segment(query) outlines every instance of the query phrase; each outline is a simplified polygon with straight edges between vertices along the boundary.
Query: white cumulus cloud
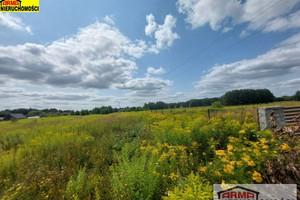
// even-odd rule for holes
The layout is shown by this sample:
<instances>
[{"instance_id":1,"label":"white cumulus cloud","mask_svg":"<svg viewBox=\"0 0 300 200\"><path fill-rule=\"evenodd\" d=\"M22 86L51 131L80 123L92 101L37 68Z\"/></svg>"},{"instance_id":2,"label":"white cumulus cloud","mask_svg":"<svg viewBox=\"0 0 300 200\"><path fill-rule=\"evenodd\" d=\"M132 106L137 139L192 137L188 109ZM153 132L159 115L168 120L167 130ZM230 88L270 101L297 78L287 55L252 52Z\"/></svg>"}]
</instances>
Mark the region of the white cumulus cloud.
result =
<instances>
[{"instance_id":1,"label":"white cumulus cloud","mask_svg":"<svg viewBox=\"0 0 300 200\"><path fill-rule=\"evenodd\" d=\"M164 74L165 73L165 69L161 67L160 67L157 69L156 69L152 67L148 67L147 69L147 73L150 74L156 74L154 75Z\"/></svg>"},{"instance_id":2,"label":"white cumulus cloud","mask_svg":"<svg viewBox=\"0 0 300 200\"><path fill-rule=\"evenodd\" d=\"M29 33L30 34L32 34L31 28L23 23L22 19L10 13L0 13L0 26L4 26L15 30L21 31L25 31Z\"/></svg>"},{"instance_id":3,"label":"white cumulus cloud","mask_svg":"<svg viewBox=\"0 0 300 200\"><path fill-rule=\"evenodd\" d=\"M263 30L266 32L277 31L282 31L293 28L299 28L300 26L300 11L295 11L297 12L292 13L289 15L285 17L279 17L269 22L267 27Z\"/></svg>"},{"instance_id":4,"label":"white cumulus cloud","mask_svg":"<svg viewBox=\"0 0 300 200\"><path fill-rule=\"evenodd\" d=\"M157 25L155 21L155 19L153 15L154 14L150 14L146 16L147 23L148 23L145 27L145 34L148 36L152 36L152 33L157 30Z\"/></svg>"},{"instance_id":5,"label":"white cumulus cloud","mask_svg":"<svg viewBox=\"0 0 300 200\"><path fill-rule=\"evenodd\" d=\"M234 26L238 24L247 23L249 31L250 30L261 28L265 28L265 31L286 30L292 28L299 27L300 22L297 19L285 27L286 21L292 21L292 19L296 19L296 16L285 16L285 14L289 13L293 7L299 3L299 0L274 1L272 0L248 0L244 1L236 0L213 0L215 1L207 0L177 0L178 11L186 16L186 21L191 24L194 29L208 24L213 30L219 30L220 28L224 28ZM278 28L274 25L271 29L267 28L274 19L278 21L280 28Z\"/></svg>"},{"instance_id":6,"label":"white cumulus cloud","mask_svg":"<svg viewBox=\"0 0 300 200\"><path fill-rule=\"evenodd\" d=\"M160 49L164 49L173 45L174 40L179 38L179 36L177 33L173 32L173 30L176 26L176 18L171 15L166 15L165 19L163 24L159 25L160 24L156 24L153 14L151 14L146 16L146 19L148 23L145 28L145 34L151 37L153 33L155 40L156 38L156 44L151 46L150 51L157 53L158 53Z\"/></svg>"},{"instance_id":7,"label":"white cumulus cloud","mask_svg":"<svg viewBox=\"0 0 300 200\"><path fill-rule=\"evenodd\" d=\"M97 22L86 27L82 28L74 35L53 42L48 45L44 45L32 43L27 43L22 45L10 46L0 46L0 79L12 82L17 80L36 85L42 85L61 88L102 89L116 88L128 91L132 90L145 91L150 90L155 93L169 85L167 80L159 80L154 84L152 79L148 78L142 79L132 77L138 68L135 62L136 59L144 55L147 46L143 40L132 41L125 36L111 24ZM136 82L140 86L133 86ZM140 80L145 80L142 84Z\"/></svg>"},{"instance_id":8,"label":"white cumulus cloud","mask_svg":"<svg viewBox=\"0 0 300 200\"><path fill-rule=\"evenodd\" d=\"M235 89L250 88L259 88L266 87L272 90L277 95L283 95L287 93L293 93L298 88L300 88L299 75L300 77L300 34L296 34L283 42L276 48L265 53L253 59L247 59L228 64L218 65L212 68L211 72L204 76L200 80L196 85L197 89L202 96L218 96L223 94L227 91Z\"/></svg>"}]
</instances>

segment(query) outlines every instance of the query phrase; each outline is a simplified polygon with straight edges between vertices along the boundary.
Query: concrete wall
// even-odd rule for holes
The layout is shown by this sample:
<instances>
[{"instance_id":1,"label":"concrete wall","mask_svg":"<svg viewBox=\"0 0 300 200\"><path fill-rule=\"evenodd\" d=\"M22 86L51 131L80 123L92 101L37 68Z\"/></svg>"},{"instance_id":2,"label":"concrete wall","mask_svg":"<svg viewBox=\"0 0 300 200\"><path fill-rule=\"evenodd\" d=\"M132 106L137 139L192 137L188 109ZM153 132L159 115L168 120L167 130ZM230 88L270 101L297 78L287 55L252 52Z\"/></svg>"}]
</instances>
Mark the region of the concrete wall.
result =
<instances>
[{"instance_id":1,"label":"concrete wall","mask_svg":"<svg viewBox=\"0 0 300 200\"><path fill-rule=\"evenodd\" d=\"M270 129L271 129L270 116L270 114L272 110L275 112L276 124L277 128L279 126L285 126L285 122L284 107L276 106L272 106L274 107L262 107L258 108L258 116L260 128L261 130Z\"/></svg>"}]
</instances>

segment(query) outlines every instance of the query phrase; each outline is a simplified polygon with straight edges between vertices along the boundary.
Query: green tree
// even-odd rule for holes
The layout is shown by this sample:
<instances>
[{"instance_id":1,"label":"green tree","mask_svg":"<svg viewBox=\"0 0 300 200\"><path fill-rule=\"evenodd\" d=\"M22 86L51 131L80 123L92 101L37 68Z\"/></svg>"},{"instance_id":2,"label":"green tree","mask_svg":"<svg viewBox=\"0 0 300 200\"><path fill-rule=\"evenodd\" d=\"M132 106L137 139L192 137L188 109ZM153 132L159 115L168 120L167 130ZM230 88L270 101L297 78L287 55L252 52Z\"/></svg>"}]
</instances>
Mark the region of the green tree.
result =
<instances>
[{"instance_id":1,"label":"green tree","mask_svg":"<svg viewBox=\"0 0 300 200\"><path fill-rule=\"evenodd\" d=\"M38 110L32 110L34 111L30 111L27 115L27 117L37 116L44 117L45 115L42 111Z\"/></svg>"},{"instance_id":2,"label":"green tree","mask_svg":"<svg viewBox=\"0 0 300 200\"><path fill-rule=\"evenodd\" d=\"M234 90L227 92L222 96L222 100L225 105L244 105L251 104L264 103L273 102L275 99L274 95L267 89L259 89L255 90L251 89L243 89L239 90Z\"/></svg>"},{"instance_id":3,"label":"green tree","mask_svg":"<svg viewBox=\"0 0 300 200\"><path fill-rule=\"evenodd\" d=\"M296 101L300 101L300 91L297 91L294 96L294 98Z\"/></svg>"},{"instance_id":4,"label":"green tree","mask_svg":"<svg viewBox=\"0 0 300 200\"><path fill-rule=\"evenodd\" d=\"M213 108L223 108L224 107L221 101L217 101L215 102L210 106Z\"/></svg>"}]
</instances>

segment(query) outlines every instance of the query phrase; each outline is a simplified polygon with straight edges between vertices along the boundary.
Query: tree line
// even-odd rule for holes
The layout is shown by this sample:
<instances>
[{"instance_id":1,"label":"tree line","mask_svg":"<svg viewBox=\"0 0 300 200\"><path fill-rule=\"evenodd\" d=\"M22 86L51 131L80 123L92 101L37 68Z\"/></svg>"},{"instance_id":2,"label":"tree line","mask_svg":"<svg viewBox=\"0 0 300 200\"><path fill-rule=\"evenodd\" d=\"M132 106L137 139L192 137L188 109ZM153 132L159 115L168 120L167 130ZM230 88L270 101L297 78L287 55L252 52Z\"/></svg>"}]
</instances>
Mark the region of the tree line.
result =
<instances>
[{"instance_id":1,"label":"tree line","mask_svg":"<svg viewBox=\"0 0 300 200\"><path fill-rule=\"evenodd\" d=\"M4 120L11 120L11 114L20 113L28 117L34 116L47 117L55 116L74 115L104 114L108 114L118 112L133 112L147 110L160 110L165 109L184 108L193 107L210 106L216 102L220 105L230 106L235 105L246 105L253 104L266 103L278 101L300 101L300 91L297 91L294 95L290 96L275 97L271 91L267 89L242 89L238 90L234 90L227 92L222 96L213 98L194 99L184 102L170 103L166 103L162 101L145 103L143 107L136 107L114 108L110 106L95 107L91 110L86 109L80 110L60 110L53 108L40 110L31 108L27 109L23 108L17 109L0 111L0 117L4 118Z\"/></svg>"}]
</instances>

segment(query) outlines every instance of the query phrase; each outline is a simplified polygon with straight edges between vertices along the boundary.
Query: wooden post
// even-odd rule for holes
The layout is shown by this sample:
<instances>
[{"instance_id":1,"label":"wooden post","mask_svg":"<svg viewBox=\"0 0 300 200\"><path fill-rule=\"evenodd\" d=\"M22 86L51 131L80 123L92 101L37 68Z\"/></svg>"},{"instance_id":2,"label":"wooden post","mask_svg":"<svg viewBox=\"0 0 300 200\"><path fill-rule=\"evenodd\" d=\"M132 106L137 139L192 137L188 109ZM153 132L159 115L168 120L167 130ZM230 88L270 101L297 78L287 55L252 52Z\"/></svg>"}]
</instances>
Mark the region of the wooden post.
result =
<instances>
[{"instance_id":1,"label":"wooden post","mask_svg":"<svg viewBox=\"0 0 300 200\"><path fill-rule=\"evenodd\" d=\"M208 118L210 121L210 109L208 109L207 113L208 111Z\"/></svg>"}]
</instances>

